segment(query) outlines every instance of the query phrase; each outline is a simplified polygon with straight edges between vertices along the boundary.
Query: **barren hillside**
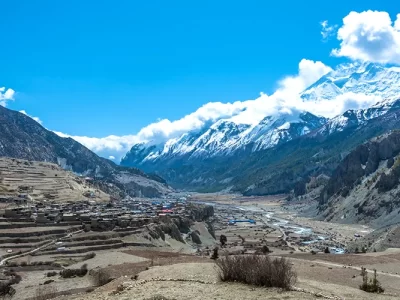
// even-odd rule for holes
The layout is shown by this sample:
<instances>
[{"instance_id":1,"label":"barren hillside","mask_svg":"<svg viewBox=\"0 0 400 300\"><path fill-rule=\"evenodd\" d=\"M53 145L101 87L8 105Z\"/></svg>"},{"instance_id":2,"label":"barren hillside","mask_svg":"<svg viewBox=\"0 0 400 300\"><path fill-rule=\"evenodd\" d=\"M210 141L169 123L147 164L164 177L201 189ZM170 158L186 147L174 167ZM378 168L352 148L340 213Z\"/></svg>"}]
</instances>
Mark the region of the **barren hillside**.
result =
<instances>
[{"instance_id":1,"label":"barren hillside","mask_svg":"<svg viewBox=\"0 0 400 300\"><path fill-rule=\"evenodd\" d=\"M48 200L60 202L83 200L88 199L86 200L106 201L110 199L110 196L98 189L91 187L89 183L82 178L75 175L71 172L64 170L55 164L43 162L34 162L25 160L5 158L0 158L0 197L9 197L39 201Z\"/></svg>"}]
</instances>

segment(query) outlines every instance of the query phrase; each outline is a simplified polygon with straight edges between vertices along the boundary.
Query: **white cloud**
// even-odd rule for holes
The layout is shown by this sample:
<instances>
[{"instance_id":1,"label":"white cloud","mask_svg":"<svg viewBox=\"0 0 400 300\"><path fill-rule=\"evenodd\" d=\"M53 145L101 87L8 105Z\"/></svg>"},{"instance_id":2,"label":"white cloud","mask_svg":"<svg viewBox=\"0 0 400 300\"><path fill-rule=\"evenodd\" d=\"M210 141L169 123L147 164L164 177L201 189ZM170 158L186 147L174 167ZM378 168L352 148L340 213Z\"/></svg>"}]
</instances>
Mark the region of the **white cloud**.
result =
<instances>
[{"instance_id":1,"label":"white cloud","mask_svg":"<svg viewBox=\"0 0 400 300\"><path fill-rule=\"evenodd\" d=\"M238 123L255 124L262 120L267 115L274 115L283 112L289 112L304 104L299 97L299 93L322 76L332 70L321 62L319 62L303 59L299 64L298 76L289 76L280 81L277 91L271 96L261 93L260 97L254 100L238 101L230 103L212 102L205 104L194 112L180 119L173 121L166 119L159 120L143 128L136 135L116 136L113 135L108 137L98 138L83 136L70 136L59 132L55 132L59 135L65 137L71 137L97 153L107 157L110 155L120 158L135 144L140 142L161 143L168 139L177 137L188 131L201 129L206 123L215 121L224 118L230 119Z\"/></svg>"},{"instance_id":2,"label":"white cloud","mask_svg":"<svg viewBox=\"0 0 400 300\"><path fill-rule=\"evenodd\" d=\"M337 25L333 25L329 26L329 24L327 20L325 20L320 23L320 24L322 28L321 30L321 34L324 41L328 40L329 38L335 34L337 27Z\"/></svg>"},{"instance_id":3,"label":"white cloud","mask_svg":"<svg viewBox=\"0 0 400 300\"><path fill-rule=\"evenodd\" d=\"M39 117L34 117L30 115L24 110L20 110L19 112L29 117L35 121L40 124L42 124L42 122Z\"/></svg>"},{"instance_id":4,"label":"white cloud","mask_svg":"<svg viewBox=\"0 0 400 300\"><path fill-rule=\"evenodd\" d=\"M332 69L321 62L304 59L299 62L297 75L287 77L278 82L278 88L273 94L269 95L262 93L256 99L226 103L216 102L207 103L192 113L177 120L159 119L155 122L143 128L136 134L120 136L112 135L100 138L84 136L73 136L58 132L54 132L63 137L70 137L74 139L100 155L113 160L120 159L134 144L142 142L156 144L180 136L184 133L193 130L198 130L208 123L214 122L220 119L228 119L238 123L249 124L257 124L267 115L273 116L282 113L294 114L300 111L306 111L327 117L333 117L349 109L355 109L364 108L382 100L380 97L362 94L346 93L331 100L322 100L315 102L302 101L299 94L318 79L332 70ZM339 48L332 51L332 55L347 57L351 59L384 63L400 63L400 13L394 23L386 12L367 11L359 13L353 11L343 19L343 25L338 29L338 25L331 25L326 21L321 22L322 29L321 34L323 39L326 40L337 32L337 37L341 43ZM14 91L10 91L9 98L13 98ZM0 92L6 94L3 87Z\"/></svg>"},{"instance_id":5,"label":"white cloud","mask_svg":"<svg viewBox=\"0 0 400 300\"><path fill-rule=\"evenodd\" d=\"M247 124L255 124L261 121L266 115L275 115L289 110L302 105L302 102L298 95L318 79L332 70L331 68L318 61L316 62L310 60L304 59L300 61L298 75L294 76L289 76L280 81L279 86L276 92L270 96L263 93L262 92L259 98L252 100L246 102L246 109L232 117L232 121Z\"/></svg>"},{"instance_id":6,"label":"white cloud","mask_svg":"<svg viewBox=\"0 0 400 300\"><path fill-rule=\"evenodd\" d=\"M340 48L333 50L331 55L343 57L347 57L354 60L358 60L382 63L389 63L400 64L400 14L397 15L396 19L393 23L389 14L383 11L373 11L369 10L360 13L352 11L343 20L343 24L338 31L337 38L341 41Z\"/></svg>"},{"instance_id":7,"label":"white cloud","mask_svg":"<svg viewBox=\"0 0 400 300\"><path fill-rule=\"evenodd\" d=\"M10 88L6 89L5 87L0 87L0 105L5 107L8 101L13 101L14 99L15 92L14 90Z\"/></svg>"},{"instance_id":8,"label":"white cloud","mask_svg":"<svg viewBox=\"0 0 400 300\"><path fill-rule=\"evenodd\" d=\"M124 153L128 149L134 144L140 142L140 141L136 135L117 136L113 135L101 138L82 136L78 136L70 135L57 131L53 131L58 135L65 138L69 137L74 139L88 148L97 153L100 153L104 151L108 151L120 153ZM110 154L105 157L110 155Z\"/></svg>"},{"instance_id":9,"label":"white cloud","mask_svg":"<svg viewBox=\"0 0 400 300\"><path fill-rule=\"evenodd\" d=\"M306 111L327 117L333 117L349 109L356 109L368 107L382 100L380 97L361 94L347 93L339 96L332 100L322 100L314 102L303 101L300 97L300 93L310 85L333 69L319 62L304 59L299 63L298 76L289 76L280 81L277 90L271 96L263 93L256 99L229 103L211 102L204 105L194 112L180 119L173 121L162 119L143 128L136 135L116 136L111 136L100 138L81 136L71 136L57 132L60 136L71 137L97 153L105 157L113 156L115 160L121 158L135 144L140 142L159 143L177 137L186 132L202 128L208 122L214 122L219 119L229 119L237 123L250 124L257 124L267 115L273 116L282 113L295 114L301 111Z\"/></svg>"}]
</instances>

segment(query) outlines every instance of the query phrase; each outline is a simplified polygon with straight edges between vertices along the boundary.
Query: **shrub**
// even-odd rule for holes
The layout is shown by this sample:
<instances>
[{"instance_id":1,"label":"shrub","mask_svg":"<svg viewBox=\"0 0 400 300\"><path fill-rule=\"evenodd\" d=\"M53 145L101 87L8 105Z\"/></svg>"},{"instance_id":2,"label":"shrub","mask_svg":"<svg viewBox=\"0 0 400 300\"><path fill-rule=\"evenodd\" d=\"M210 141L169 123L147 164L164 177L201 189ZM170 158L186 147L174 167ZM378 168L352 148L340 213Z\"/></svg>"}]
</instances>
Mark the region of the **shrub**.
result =
<instances>
[{"instance_id":1,"label":"shrub","mask_svg":"<svg viewBox=\"0 0 400 300\"><path fill-rule=\"evenodd\" d=\"M380 283L377 279L377 272L378 271L374 270L374 278L368 280L368 273L366 269L367 268L362 267L361 270L361 275L363 278L363 282L360 286L359 288L364 291L370 293L383 293L384 291Z\"/></svg>"},{"instance_id":2,"label":"shrub","mask_svg":"<svg viewBox=\"0 0 400 300\"><path fill-rule=\"evenodd\" d=\"M109 283L110 282L115 279L111 276L110 272L105 269L95 269L90 271L90 273L92 280L94 286L102 286Z\"/></svg>"},{"instance_id":3,"label":"shrub","mask_svg":"<svg viewBox=\"0 0 400 300\"><path fill-rule=\"evenodd\" d=\"M11 286L10 282L6 281L0 281L0 297L2 297L4 299L8 296L12 297L15 293L15 290Z\"/></svg>"},{"instance_id":4,"label":"shrub","mask_svg":"<svg viewBox=\"0 0 400 300\"><path fill-rule=\"evenodd\" d=\"M84 256L84 260L86 260L93 259L96 255L96 253L92 252L90 253L89 253Z\"/></svg>"},{"instance_id":5,"label":"shrub","mask_svg":"<svg viewBox=\"0 0 400 300\"><path fill-rule=\"evenodd\" d=\"M6 262L7 266L12 267L17 267L20 265L16 262L8 261Z\"/></svg>"},{"instance_id":6,"label":"shrub","mask_svg":"<svg viewBox=\"0 0 400 300\"><path fill-rule=\"evenodd\" d=\"M218 259L219 255L218 251L218 247L215 247L213 250L213 255L212 253L211 259L215 259L214 260Z\"/></svg>"},{"instance_id":7,"label":"shrub","mask_svg":"<svg viewBox=\"0 0 400 300\"><path fill-rule=\"evenodd\" d=\"M10 276L12 276L12 280L11 278L10 283L11 285L20 283L22 279L21 275L15 273L11 273Z\"/></svg>"},{"instance_id":8,"label":"shrub","mask_svg":"<svg viewBox=\"0 0 400 300\"><path fill-rule=\"evenodd\" d=\"M48 277L53 277L57 275L57 272L53 271L54 272L49 272L45 275Z\"/></svg>"},{"instance_id":9,"label":"shrub","mask_svg":"<svg viewBox=\"0 0 400 300\"><path fill-rule=\"evenodd\" d=\"M297 281L297 275L289 261L284 258L278 258L272 259L268 256L251 255L247 256L227 256L217 261L216 263L220 270L219 275L221 281L238 282L259 286L274 287L288 289Z\"/></svg>"},{"instance_id":10,"label":"shrub","mask_svg":"<svg viewBox=\"0 0 400 300\"><path fill-rule=\"evenodd\" d=\"M59 263L54 262L50 265L56 268L60 268L61 266L61 264Z\"/></svg>"},{"instance_id":11,"label":"shrub","mask_svg":"<svg viewBox=\"0 0 400 300\"><path fill-rule=\"evenodd\" d=\"M263 254L267 254L271 252L268 246L264 245L262 248L262 252Z\"/></svg>"},{"instance_id":12,"label":"shrub","mask_svg":"<svg viewBox=\"0 0 400 300\"><path fill-rule=\"evenodd\" d=\"M221 247L224 247L227 243L227 237L225 235L221 235L220 238Z\"/></svg>"},{"instance_id":13,"label":"shrub","mask_svg":"<svg viewBox=\"0 0 400 300\"><path fill-rule=\"evenodd\" d=\"M20 263L20 266L23 267L27 266L29 264L25 261L24 261Z\"/></svg>"},{"instance_id":14,"label":"shrub","mask_svg":"<svg viewBox=\"0 0 400 300\"><path fill-rule=\"evenodd\" d=\"M88 272L87 265L85 264L80 267L82 268L76 269L65 269L60 272L61 277L64 278L81 277L85 276Z\"/></svg>"}]
</instances>

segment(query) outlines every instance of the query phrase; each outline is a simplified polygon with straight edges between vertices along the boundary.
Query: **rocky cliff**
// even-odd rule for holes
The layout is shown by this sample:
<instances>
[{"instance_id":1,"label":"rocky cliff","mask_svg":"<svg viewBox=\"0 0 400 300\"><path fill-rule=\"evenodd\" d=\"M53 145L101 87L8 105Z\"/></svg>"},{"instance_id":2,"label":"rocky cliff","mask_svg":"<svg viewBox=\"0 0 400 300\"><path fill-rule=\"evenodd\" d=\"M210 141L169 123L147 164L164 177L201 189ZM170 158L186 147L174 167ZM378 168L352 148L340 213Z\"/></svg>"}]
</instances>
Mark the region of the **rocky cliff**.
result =
<instances>
[{"instance_id":1,"label":"rocky cliff","mask_svg":"<svg viewBox=\"0 0 400 300\"><path fill-rule=\"evenodd\" d=\"M345 222L353 222L370 223L378 225L392 224L400 221L400 131L396 130L373 139L357 147L346 156L333 173L325 188L321 192L319 204L319 213L327 220L331 220Z\"/></svg>"},{"instance_id":2,"label":"rocky cliff","mask_svg":"<svg viewBox=\"0 0 400 300\"><path fill-rule=\"evenodd\" d=\"M207 205L197 205L193 204L188 207L186 216L179 216L171 218L170 216L164 216L160 217L158 222L147 226L147 230L150 236L155 239L161 239L165 241L165 235L168 234L172 238L180 242L185 243L185 241L182 235L185 234L191 237L192 241L196 244L202 244L198 231L192 230L195 222L204 222L203 224L211 236L215 239L215 235L213 226L210 220L214 215L214 207Z\"/></svg>"}]
</instances>

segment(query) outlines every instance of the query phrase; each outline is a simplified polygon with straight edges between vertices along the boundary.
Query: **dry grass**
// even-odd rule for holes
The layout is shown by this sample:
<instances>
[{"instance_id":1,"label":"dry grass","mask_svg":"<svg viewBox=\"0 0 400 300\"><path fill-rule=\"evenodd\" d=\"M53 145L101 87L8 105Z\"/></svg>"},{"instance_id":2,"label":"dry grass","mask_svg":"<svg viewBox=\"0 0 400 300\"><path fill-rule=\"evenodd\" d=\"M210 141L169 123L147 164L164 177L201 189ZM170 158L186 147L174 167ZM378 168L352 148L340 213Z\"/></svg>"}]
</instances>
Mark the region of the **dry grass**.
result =
<instances>
[{"instance_id":1,"label":"dry grass","mask_svg":"<svg viewBox=\"0 0 400 300\"><path fill-rule=\"evenodd\" d=\"M278 258L272 259L268 256L256 255L241 255L239 256L227 256L221 259L217 260L216 264L219 268L219 276L221 281L238 282L259 286L283 288L284 289L290 289L295 283L297 279L297 273L293 270L292 265L286 258Z\"/></svg>"}]
</instances>

